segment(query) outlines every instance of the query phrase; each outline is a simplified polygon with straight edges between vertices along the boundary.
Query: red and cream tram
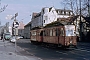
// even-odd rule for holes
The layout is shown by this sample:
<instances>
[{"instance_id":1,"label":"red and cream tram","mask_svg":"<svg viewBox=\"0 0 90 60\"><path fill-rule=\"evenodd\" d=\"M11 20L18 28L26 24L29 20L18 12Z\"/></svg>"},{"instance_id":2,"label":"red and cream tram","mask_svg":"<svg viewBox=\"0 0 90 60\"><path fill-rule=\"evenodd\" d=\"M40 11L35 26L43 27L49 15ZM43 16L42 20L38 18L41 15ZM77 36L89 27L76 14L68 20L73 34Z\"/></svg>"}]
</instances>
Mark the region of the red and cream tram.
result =
<instances>
[{"instance_id":1,"label":"red and cream tram","mask_svg":"<svg viewBox=\"0 0 90 60\"><path fill-rule=\"evenodd\" d=\"M30 33L31 34L30 37L31 42L36 42L41 43L52 44L57 46L66 47L70 47L71 46L76 47L77 43L77 37L75 33L75 25L59 25L61 26L57 26L44 28L31 30Z\"/></svg>"}]
</instances>

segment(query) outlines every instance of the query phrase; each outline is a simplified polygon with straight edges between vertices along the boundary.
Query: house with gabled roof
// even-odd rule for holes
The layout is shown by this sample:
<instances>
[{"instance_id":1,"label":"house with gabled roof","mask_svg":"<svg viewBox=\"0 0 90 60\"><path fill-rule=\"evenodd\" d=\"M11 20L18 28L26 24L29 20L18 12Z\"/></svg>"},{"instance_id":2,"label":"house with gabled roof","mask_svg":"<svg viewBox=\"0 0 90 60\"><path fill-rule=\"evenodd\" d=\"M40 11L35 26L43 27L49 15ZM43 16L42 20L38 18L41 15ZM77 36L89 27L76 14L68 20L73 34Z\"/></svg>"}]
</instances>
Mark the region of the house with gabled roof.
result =
<instances>
[{"instance_id":1,"label":"house with gabled roof","mask_svg":"<svg viewBox=\"0 0 90 60\"><path fill-rule=\"evenodd\" d=\"M62 9L56 9L53 7L48 8L50 7L45 7L41 9L41 12L37 13L33 13L32 15L31 24L31 28L38 27L43 27L50 23L51 23L55 21L57 21L58 18L67 18L74 15L73 12L74 11Z\"/></svg>"},{"instance_id":2,"label":"house with gabled roof","mask_svg":"<svg viewBox=\"0 0 90 60\"><path fill-rule=\"evenodd\" d=\"M31 26L31 22L30 22L24 26L24 38L30 38L30 34Z\"/></svg>"}]
</instances>

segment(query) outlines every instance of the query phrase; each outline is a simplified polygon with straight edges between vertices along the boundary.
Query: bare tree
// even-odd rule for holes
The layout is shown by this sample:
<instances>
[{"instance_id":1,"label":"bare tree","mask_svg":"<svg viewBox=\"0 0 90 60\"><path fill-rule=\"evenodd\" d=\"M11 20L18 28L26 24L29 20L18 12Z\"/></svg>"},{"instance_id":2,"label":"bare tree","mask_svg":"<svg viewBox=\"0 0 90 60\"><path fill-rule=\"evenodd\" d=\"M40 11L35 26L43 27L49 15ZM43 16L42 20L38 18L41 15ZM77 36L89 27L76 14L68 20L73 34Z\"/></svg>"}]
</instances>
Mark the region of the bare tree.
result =
<instances>
[{"instance_id":1,"label":"bare tree","mask_svg":"<svg viewBox=\"0 0 90 60\"><path fill-rule=\"evenodd\" d=\"M72 10L75 15L79 15L80 13L80 7L79 0L63 0L63 2L62 2L64 6L64 9L68 9ZM88 16L89 15L90 17L90 0L81 0L81 14L84 16Z\"/></svg>"},{"instance_id":2,"label":"bare tree","mask_svg":"<svg viewBox=\"0 0 90 60\"><path fill-rule=\"evenodd\" d=\"M8 5L4 5L3 7L0 7L0 11L0 13L4 11ZM1 0L0 1L0 5L1 6ZM0 24L1 26L1 22L0 20Z\"/></svg>"},{"instance_id":3,"label":"bare tree","mask_svg":"<svg viewBox=\"0 0 90 60\"><path fill-rule=\"evenodd\" d=\"M78 1L76 0L63 0L62 4L64 5L64 9L68 9L74 11L72 12L78 15Z\"/></svg>"},{"instance_id":4,"label":"bare tree","mask_svg":"<svg viewBox=\"0 0 90 60\"><path fill-rule=\"evenodd\" d=\"M87 15L88 16L90 17L90 0L85 0L84 3L85 1L83 10L86 10L88 12Z\"/></svg>"},{"instance_id":5,"label":"bare tree","mask_svg":"<svg viewBox=\"0 0 90 60\"><path fill-rule=\"evenodd\" d=\"M4 6L0 8L0 13L4 11L8 5L4 5ZM0 6L1 4L1 0L0 1Z\"/></svg>"}]
</instances>

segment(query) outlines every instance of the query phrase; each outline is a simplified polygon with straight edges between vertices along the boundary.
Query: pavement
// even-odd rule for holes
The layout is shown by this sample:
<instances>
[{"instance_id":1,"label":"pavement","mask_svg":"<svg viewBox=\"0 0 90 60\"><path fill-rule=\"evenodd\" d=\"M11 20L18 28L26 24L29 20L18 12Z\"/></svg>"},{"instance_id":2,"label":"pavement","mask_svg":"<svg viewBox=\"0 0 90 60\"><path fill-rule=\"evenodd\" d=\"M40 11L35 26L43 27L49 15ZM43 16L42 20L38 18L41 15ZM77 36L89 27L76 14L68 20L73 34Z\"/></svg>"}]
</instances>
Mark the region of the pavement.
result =
<instances>
[{"instance_id":1,"label":"pavement","mask_svg":"<svg viewBox=\"0 0 90 60\"><path fill-rule=\"evenodd\" d=\"M0 60L40 60L40 59L33 56L29 56L29 57L22 55L16 53L18 53L20 52L14 49L16 49L13 43L8 42L10 41L4 41L3 43L3 40L0 40Z\"/></svg>"}]
</instances>

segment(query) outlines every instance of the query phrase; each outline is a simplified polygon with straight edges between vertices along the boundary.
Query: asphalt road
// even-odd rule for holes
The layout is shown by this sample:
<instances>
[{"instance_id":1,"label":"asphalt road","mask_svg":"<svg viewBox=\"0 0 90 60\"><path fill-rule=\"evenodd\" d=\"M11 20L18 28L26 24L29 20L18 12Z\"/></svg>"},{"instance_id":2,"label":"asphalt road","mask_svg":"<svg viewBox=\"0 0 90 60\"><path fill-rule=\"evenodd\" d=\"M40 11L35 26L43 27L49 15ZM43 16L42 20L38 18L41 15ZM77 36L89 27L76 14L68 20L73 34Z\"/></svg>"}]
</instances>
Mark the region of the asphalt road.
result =
<instances>
[{"instance_id":1,"label":"asphalt road","mask_svg":"<svg viewBox=\"0 0 90 60\"><path fill-rule=\"evenodd\" d=\"M21 52L22 55L33 56L40 58L42 60L90 60L90 43L83 43L79 42L77 47L79 48L75 49L66 49L66 50L59 48L53 48L47 47L40 45L38 45L30 43L30 40L28 39L20 39L22 40L18 40L17 43L17 44L20 48L24 50L24 51Z\"/></svg>"}]
</instances>

